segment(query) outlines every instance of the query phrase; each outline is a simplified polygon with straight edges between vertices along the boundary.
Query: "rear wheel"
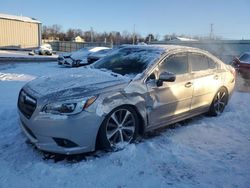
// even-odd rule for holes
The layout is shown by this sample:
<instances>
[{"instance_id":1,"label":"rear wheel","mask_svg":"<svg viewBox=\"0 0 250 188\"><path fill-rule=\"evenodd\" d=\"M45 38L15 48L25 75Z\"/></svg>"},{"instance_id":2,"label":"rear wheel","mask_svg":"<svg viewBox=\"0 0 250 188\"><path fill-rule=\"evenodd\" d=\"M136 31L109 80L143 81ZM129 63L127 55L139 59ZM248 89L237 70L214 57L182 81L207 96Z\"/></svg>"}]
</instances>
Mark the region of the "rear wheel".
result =
<instances>
[{"instance_id":1,"label":"rear wheel","mask_svg":"<svg viewBox=\"0 0 250 188\"><path fill-rule=\"evenodd\" d=\"M227 105L228 99L228 93L226 89L224 88L220 88L219 90L214 97L213 101L210 107L209 114L213 116L216 116L221 114L224 110L226 105Z\"/></svg>"},{"instance_id":2,"label":"rear wheel","mask_svg":"<svg viewBox=\"0 0 250 188\"><path fill-rule=\"evenodd\" d=\"M138 119L136 111L131 107L127 106L122 106L124 107L119 107L111 111L107 116L103 122L100 128L98 136L99 145L103 148L106 149L110 149L115 150L122 149L128 144L135 140L138 134Z\"/></svg>"}]
</instances>

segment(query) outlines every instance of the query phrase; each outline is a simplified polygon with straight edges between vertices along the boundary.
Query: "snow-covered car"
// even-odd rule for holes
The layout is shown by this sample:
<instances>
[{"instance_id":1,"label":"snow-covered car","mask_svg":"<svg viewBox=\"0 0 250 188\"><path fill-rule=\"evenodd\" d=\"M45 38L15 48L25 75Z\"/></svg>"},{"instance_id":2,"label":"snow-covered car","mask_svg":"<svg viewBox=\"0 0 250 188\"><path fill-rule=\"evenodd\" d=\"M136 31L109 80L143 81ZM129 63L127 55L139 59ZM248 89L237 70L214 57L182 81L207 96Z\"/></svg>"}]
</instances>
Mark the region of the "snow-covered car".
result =
<instances>
[{"instance_id":1,"label":"snow-covered car","mask_svg":"<svg viewBox=\"0 0 250 188\"><path fill-rule=\"evenodd\" d=\"M220 115L228 103L235 84L235 70L208 52L194 48L170 45L162 46L149 46L128 46L115 50L109 55L89 66L78 69L67 75L55 75L51 77L41 77L26 84L19 93L18 104L21 128L31 142L35 144L41 150L57 153L72 154L94 151L98 147L109 149L118 149L135 140L146 132L204 113L208 113L214 116Z\"/></svg>"},{"instance_id":2,"label":"snow-covered car","mask_svg":"<svg viewBox=\"0 0 250 188\"><path fill-rule=\"evenodd\" d=\"M87 58L88 64L91 64L100 59L110 54L112 50L113 49L105 49L95 52L89 54Z\"/></svg>"},{"instance_id":3,"label":"snow-covered car","mask_svg":"<svg viewBox=\"0 0 250 188\"><path fill-rule=\"evenodd\" d=\"M90 55L92 53L104 50L111 49L107 47L94 47L92 48L83 48L75 52L70 53L62 54L58 56L58 63L59 65L63 65L69 67L77 67L89 64L87 59L88 55Z\"/></svg>"},{"instance_id":4,"label":"snow-covered car","mask_svg":"<svg viewBox=\"0 0 250 188\"><path fill-rule=\"evenodd\" d=\"M37 50L36 48L34 51L35 54L44 55L52 55L53 53L53 52L52 48L50 44L45 44L41 45Z\"/></svg>"}]
</instances>

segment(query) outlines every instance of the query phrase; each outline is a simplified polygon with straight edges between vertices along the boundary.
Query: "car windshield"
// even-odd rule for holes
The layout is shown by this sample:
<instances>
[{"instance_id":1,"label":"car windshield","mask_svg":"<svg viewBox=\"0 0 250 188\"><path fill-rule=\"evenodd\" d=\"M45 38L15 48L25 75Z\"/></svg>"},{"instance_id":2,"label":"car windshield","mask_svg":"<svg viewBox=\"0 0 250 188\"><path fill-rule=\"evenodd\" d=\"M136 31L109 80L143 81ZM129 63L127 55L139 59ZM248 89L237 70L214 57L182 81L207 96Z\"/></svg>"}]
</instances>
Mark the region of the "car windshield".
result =
<instances>
[{"instance_id":1,"label":"car windshield","mask_svg":"<svg viewBox=\"0 0 250 188\"><path fill-rule=\"evenodd\" d=\"M241 61L247 62L250 63L250 54L244 54L238 59Z\"/></svg>"},{"instance_id":2,"label":"car windshield","mask_svg":"<svg viewBox=\"0 0 250 188\"><path fill-rule=\"evenodd\" d=\"M132 48L126 48L118 49L108 56L100 60L93 64L93 67L99 69L105 69L121 75L127 75L131 77L143 72L148 66L150 64L160 58L161 54L163 53L163 49L153 48L134 48L130 47Z\"/></svg>"}]
</instances>

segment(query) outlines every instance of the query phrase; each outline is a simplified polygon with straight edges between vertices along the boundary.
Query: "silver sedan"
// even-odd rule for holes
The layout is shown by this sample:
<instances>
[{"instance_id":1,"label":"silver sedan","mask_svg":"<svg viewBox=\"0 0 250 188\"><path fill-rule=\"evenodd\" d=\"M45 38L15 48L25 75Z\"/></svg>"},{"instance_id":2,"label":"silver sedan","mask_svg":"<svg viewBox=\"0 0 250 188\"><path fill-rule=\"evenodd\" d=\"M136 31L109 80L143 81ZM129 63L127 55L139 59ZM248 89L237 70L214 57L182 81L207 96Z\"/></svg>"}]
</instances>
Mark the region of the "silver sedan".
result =
<instances>
[{"instance_id":1,"label":"silver sedan","mask_svg":"<svg viewBox=\"0 0 250 188\"><path fill-rule=\"evenodd\" d=\"M208 113L214 116L220 115L228 103L235 84L235 73L234 69L206 51L194 48L171 45L167 46L125 46L118 49L108 56L96 62L89 67L78 69L77 73L66 75L56 75L52 77L41 77L26 84L20 91L18 102L21 128L32 143L42 150L56 153L69 154L74 154L93 151L98 147L109 149L123 148L127 144L134 141L137 137L148 131L164 126L204 113Z\"/></svg>"}]
</instances>

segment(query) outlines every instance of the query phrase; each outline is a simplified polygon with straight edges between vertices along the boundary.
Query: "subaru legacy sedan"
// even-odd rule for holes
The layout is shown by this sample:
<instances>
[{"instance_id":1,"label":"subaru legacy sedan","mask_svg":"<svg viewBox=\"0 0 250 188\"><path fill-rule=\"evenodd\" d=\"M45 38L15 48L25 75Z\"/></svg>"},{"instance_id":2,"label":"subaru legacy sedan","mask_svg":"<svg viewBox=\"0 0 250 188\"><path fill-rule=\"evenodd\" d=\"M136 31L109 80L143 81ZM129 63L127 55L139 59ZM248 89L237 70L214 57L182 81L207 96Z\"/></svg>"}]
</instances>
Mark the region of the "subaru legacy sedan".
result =
<instances>
[{"instance_id":1,"label":"subaru legacy sedan","mask_svg":"<svg viewBox=\"0 0 250 188\"><path fill-rule=\"evenodd\" d=\"M20 91L18 102L21 128L30 141L40 150L64 154L75 154L93 151L98 147L110 150L122 148L135 140L146 132L204 113L208 113L214 116L220 115L228 103L235 84L235 72L233 68L206 51L194 48L170 45L162 46L152 46L125 46L116 50L106 57L97 61L89 67L83 67L65 76L57 75L50 77L41 77L26 84Z\"/></svg>"}]
</instances>

